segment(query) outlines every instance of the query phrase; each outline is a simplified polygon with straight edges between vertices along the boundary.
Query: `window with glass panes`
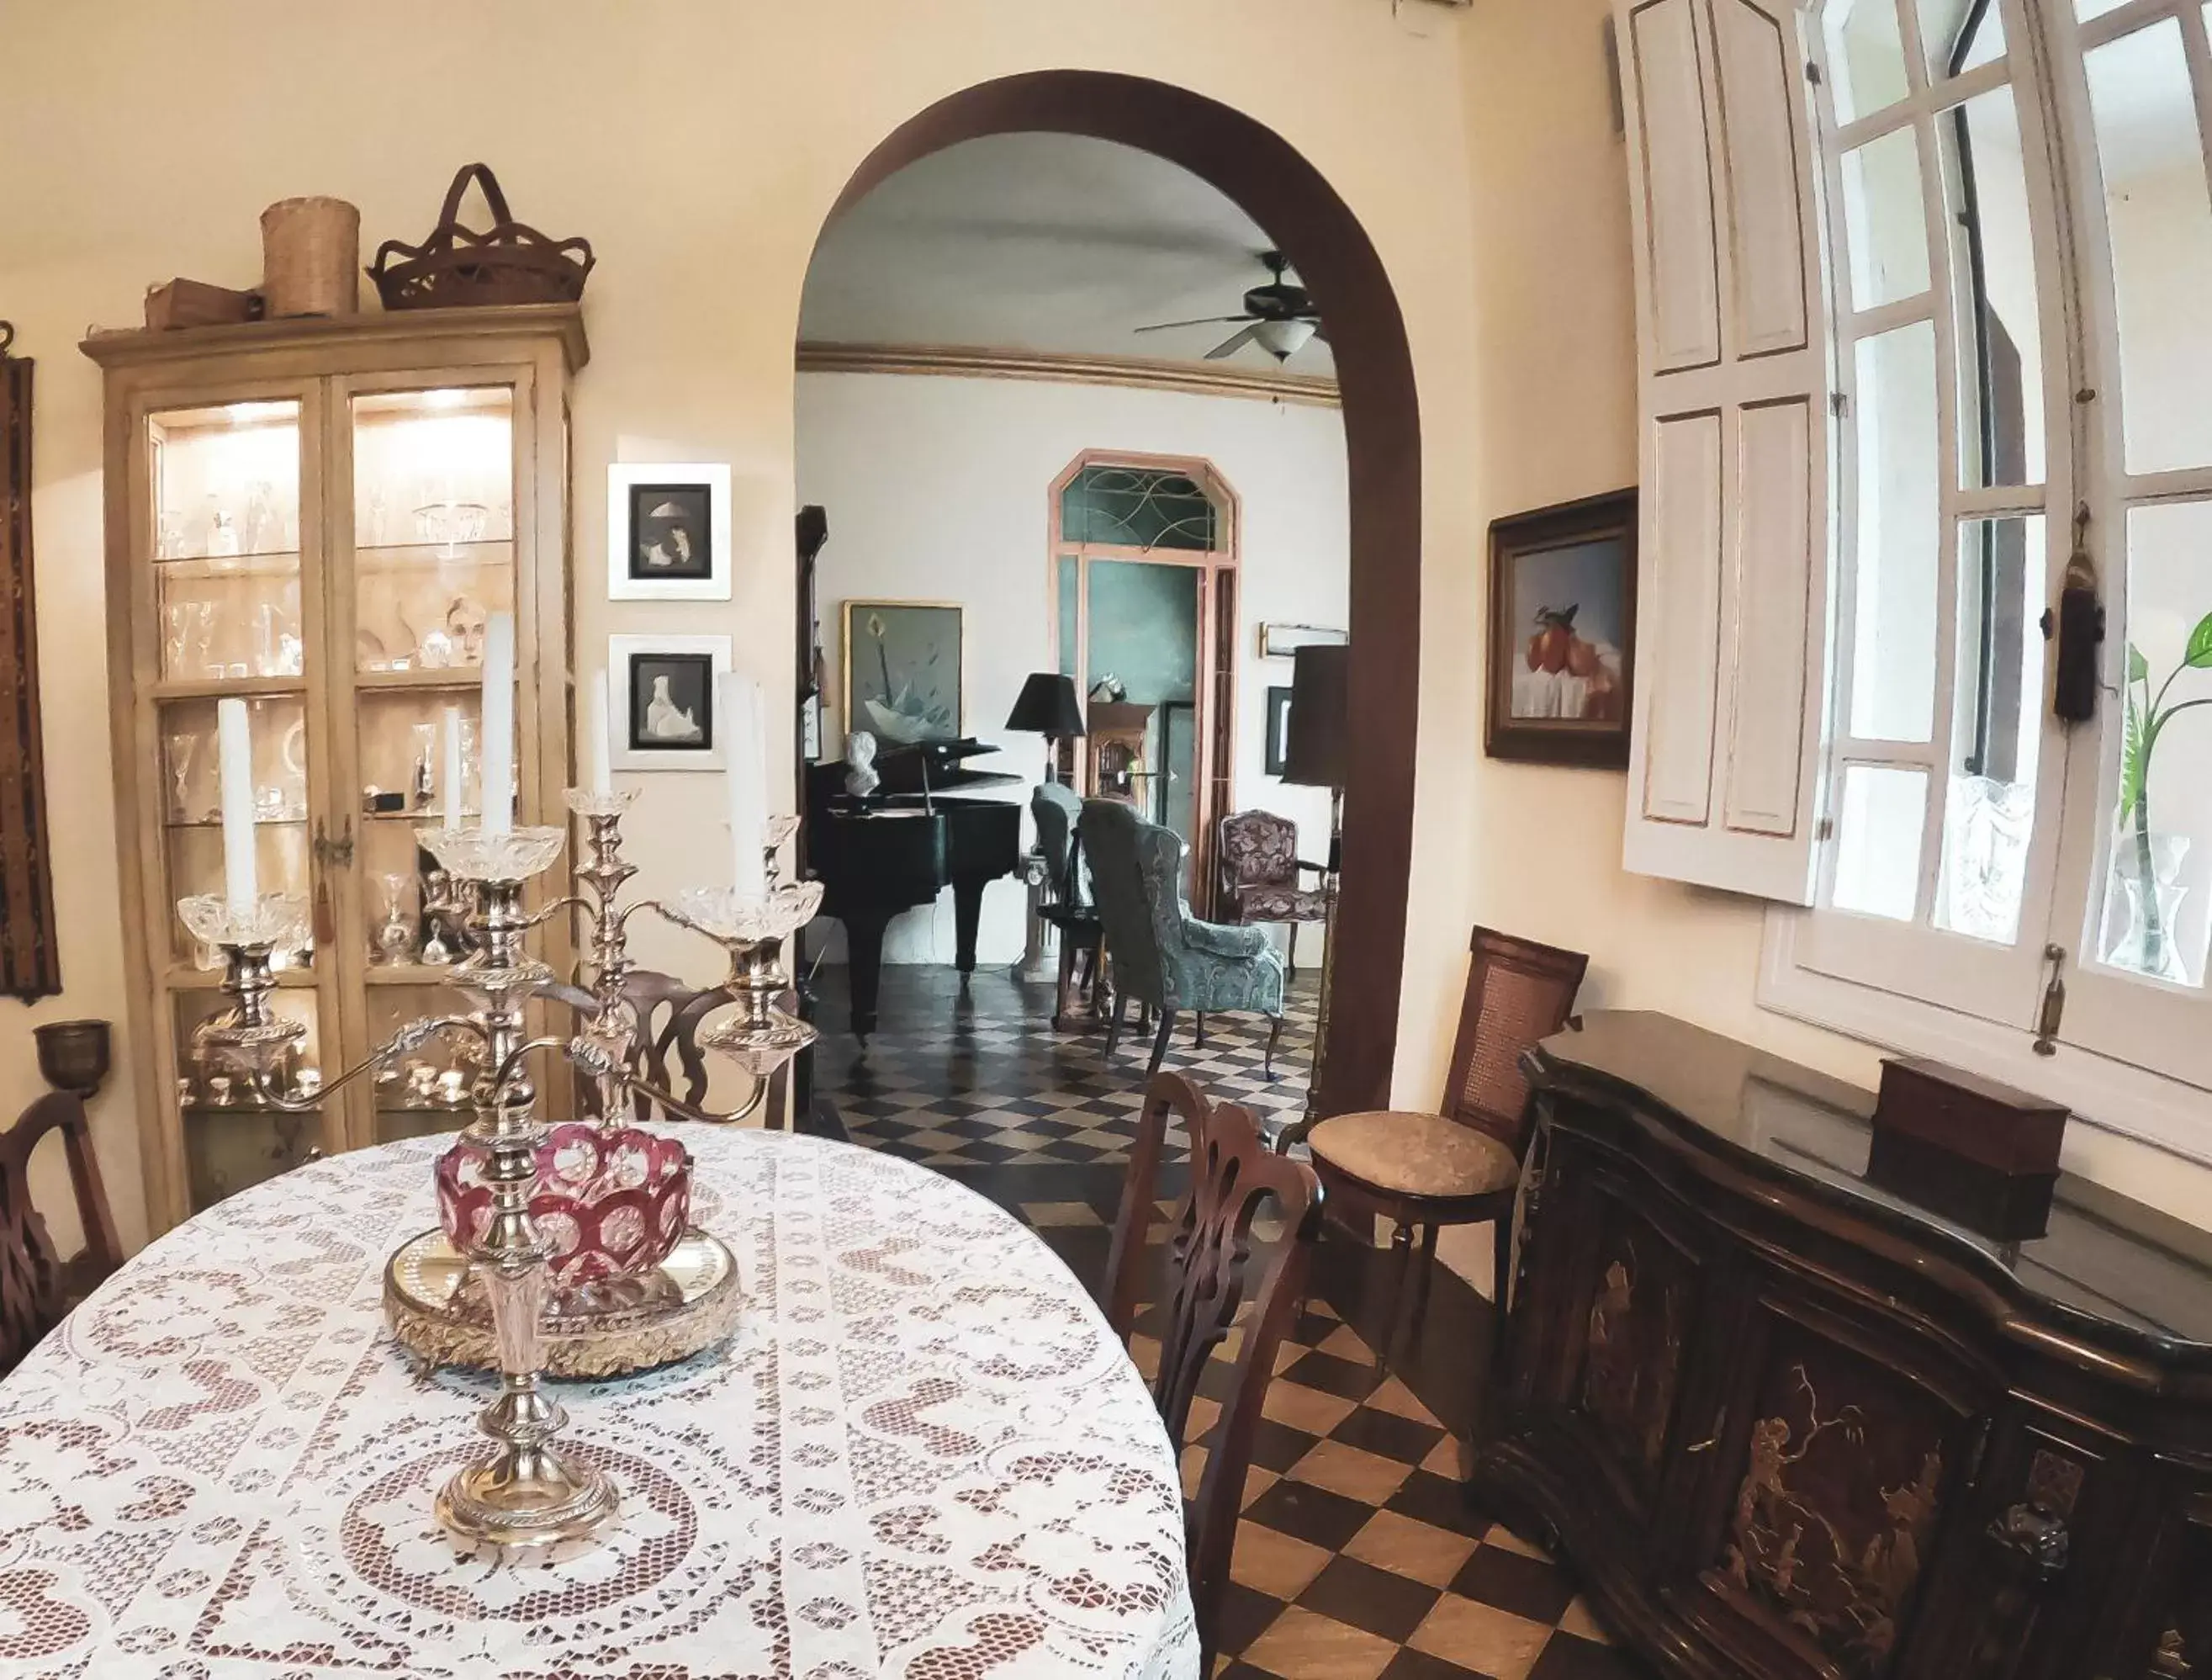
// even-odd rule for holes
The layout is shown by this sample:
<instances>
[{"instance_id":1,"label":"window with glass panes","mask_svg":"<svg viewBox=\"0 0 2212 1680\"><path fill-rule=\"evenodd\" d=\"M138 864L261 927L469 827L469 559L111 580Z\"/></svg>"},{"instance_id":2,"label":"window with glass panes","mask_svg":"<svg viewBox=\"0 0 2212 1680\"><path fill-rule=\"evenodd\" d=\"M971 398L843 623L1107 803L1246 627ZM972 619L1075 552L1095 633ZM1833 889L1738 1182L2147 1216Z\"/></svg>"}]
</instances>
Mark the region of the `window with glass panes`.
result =
<instances>
[{"instance_id":1,"label":"window with glass panes","mask_svg":"<svg viewBox=\"0 0 2212 1680\"><path fill-rule=\"evenodd\" d=\"M2204 0L1826 0L1811 22L1825 166L1839 442L1833 674L1818 907L1779 918L1788 971L1838 984L1904 995L2041 1040L2036 1046L2212 1086L2212 1013L2205 988L2212 925L2212 201L2205 168L2212 87ZM2057 650L2045 627L2067 580L2094 581L2106 614L2096 718L2069 728L2052 716L2049 684Z\"/></svg>"}]
</instances>

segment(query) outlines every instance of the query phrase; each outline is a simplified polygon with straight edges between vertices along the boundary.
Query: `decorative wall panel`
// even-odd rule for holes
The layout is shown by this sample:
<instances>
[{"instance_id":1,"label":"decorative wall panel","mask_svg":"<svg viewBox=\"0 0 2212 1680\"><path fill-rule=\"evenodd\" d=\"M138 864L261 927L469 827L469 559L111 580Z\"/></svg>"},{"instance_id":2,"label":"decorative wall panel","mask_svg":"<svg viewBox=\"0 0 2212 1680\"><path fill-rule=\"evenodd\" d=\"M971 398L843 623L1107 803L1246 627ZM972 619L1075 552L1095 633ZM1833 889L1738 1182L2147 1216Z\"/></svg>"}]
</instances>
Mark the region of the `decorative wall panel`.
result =
<instances>
[{"instance_id":1,"label":"decorative wall panel","mask_svg":"<svg viewBox=\"0 0 2212 1680\"><path fill-rule=\"evenodd\" d=\"M46 832L39 701L31 526L33 362L9 354L15 330L0 321L0 990L27 1001L60 991L60 981Z\"/></svg>"}]
</instances>

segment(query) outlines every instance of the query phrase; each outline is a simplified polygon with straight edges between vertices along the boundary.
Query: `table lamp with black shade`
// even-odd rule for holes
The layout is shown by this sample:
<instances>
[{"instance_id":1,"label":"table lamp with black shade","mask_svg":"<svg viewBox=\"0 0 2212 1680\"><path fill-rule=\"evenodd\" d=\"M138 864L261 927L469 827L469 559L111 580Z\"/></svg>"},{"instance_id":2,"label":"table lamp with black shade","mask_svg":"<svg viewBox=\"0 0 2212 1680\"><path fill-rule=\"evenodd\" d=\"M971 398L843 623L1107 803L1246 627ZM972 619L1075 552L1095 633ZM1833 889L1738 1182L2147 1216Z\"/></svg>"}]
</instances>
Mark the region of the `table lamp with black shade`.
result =
<instances>
[{"instance_id":1,"label":"table lamp with black shade","mask_svg":"<svg viewBox=\"0 0 2212 1680\"><path fill-rule=\"evenodd\" d=\"M1305 1120L1285 1136L1279 1147L1286 1150L1318 1121L1319 1077L1326 1049L1335 952L1339 873L1341 862L1343 797L1350 761L1348 675L1349 645L1309 645L1296 649L1282 781L1293 785L1324 787L1331 790L1330 834L1323 890L1328 893L1324 953Z\"/></svg>"},{"instance_id":2,"label":"table lamp with black shade","mask_svg":"<svg viewBox=\"0 0 2212 1680\"><path fill-rule=\"evenodd\" d=\"M1046 781L1057 780L1059 741L1080 738L1088 733L1072 676L1057 673L1034 673L1027 677L1005 727L1011 731L1039 733L1046 737L1048 752Z\"/></svg>"}]
</instances>

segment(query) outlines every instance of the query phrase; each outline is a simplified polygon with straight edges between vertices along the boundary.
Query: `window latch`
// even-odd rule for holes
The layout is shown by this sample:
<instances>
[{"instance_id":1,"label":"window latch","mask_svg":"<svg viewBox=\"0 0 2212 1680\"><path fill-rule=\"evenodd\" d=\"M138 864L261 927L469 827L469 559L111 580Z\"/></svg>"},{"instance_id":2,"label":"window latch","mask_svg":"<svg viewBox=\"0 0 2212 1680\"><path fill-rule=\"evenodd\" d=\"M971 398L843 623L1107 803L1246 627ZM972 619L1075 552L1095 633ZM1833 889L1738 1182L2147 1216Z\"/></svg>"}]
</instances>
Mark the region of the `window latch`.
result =
<instances>
[{"instance_id":1,"label":"window latch","mask_svg":"<svg viewBox=\"0 0 2212 1680\"><path fill-rule=\"evenodd\" d=\"M2045 946L2043 956L2050 969L2038 1013L2037 1034L2031 1048L2037 1056L2055 1056L2066 1002L2066 991L2063 973L2067 953L2064 947L2054 943Z\"/></svg>"}]
</instances>

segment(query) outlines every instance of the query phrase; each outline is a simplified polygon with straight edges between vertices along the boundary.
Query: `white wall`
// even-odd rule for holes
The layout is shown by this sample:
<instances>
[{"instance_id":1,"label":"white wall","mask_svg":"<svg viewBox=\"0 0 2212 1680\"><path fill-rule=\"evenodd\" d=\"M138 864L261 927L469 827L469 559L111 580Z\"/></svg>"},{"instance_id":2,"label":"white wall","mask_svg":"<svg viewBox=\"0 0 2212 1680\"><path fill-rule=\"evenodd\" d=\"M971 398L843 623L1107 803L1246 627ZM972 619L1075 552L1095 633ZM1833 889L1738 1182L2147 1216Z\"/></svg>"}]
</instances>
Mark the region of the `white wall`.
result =
<instances>
[{"instance_id":1,"label":"white wall","mask_svg":"<svg viewBox=\"0 0 2212 1680\"><path fill-rule=\"evenodd\" d=\"M1182 456L1209 461L1239 496L1243 514L1234 807L1265 807L1299 821L1302 856L1326 856L1329 800L1325 791L1289 786L1265 775L1265 689L1289 682L1290 661L1258 658L1259 625L1268 621L1344 625L1348 612L1347 506L1342 422L1335 409L1110 386L974 377L805 374L798 383L797 472L799 500L825 507L831 536L822 557L817 591L831 703L824 753L838 757L842 728L842 602L848 598L953 600L963 605L965 733L1006 748L975 767L1024 776L1022 786L992 792L1026 802L1043 761L1042 740L1001 728L1027 674L1057 668L1050 592L1050 484L1086 448ZM987 888L977 955L984 965L1018 961L1025 948L1026 891L1017 879ZM893 922L884 944L887 962L951 962L954 940L951 892L931 911L914 911ZM1319 929L1301 934L1300 958L1320 960Z\"/></svg>"}]
</instances>

